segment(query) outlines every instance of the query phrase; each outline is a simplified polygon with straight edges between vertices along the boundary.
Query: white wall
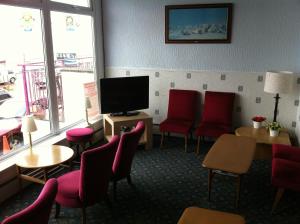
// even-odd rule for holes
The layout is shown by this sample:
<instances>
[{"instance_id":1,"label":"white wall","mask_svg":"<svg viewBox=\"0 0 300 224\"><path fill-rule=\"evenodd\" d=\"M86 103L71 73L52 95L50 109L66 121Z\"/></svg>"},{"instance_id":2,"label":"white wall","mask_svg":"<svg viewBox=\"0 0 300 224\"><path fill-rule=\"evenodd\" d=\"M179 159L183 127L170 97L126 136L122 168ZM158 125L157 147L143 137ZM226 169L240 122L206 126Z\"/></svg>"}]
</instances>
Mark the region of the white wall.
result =
<instances>
[{"instance_id":1,"label":"white wall","mask_svg":"<svg viewBox=\"0 0 300 224\"><path fill-rule=\"evenodd\" d=\"M192 0L188 1L170 0L103 0L105 61L106 61L106 76L145 75L150 75L150 107L148 111L154 118L154 123L159 123L166 115L169 88L197 89L203 97L205 90L231 91L237 93L234 116L234 126L249 125L251 117L255 115L265 115L272 121L274 106L273 94L263 93L264 76L267 70L287 70L299 73L300 69L300 2L296 0L235 0L229 1L225 0L221 2L234 2L232 44L164 44L164 6L173 4L212 3L217 1ZM295 76L294 83L295 89L294 93L287 95L281 95L278 120L288 129L292 135L300 133L299 91L300 87L298 80L299 76ZM222 73L226 75L225 80L221 80Z\"/></svg>"}]
</instances>

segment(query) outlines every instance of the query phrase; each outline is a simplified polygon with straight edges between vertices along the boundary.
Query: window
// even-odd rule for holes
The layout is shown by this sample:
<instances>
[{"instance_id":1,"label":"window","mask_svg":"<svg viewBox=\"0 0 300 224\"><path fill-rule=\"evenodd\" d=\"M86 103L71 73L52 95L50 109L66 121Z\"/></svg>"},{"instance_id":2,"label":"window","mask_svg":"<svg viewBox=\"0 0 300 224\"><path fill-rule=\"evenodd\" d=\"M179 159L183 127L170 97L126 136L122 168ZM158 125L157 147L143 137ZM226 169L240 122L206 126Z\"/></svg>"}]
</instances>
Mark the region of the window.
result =
<instances>
[{"instance_id":1,"label":"window","mask_svg":"<svg viewBox=\"0 0 300 224\"><path fill-rule=\"evenodd\" d=\"M37 141L60 132L62 128L66 128L85 119L85 87L96 82L94 57L95 53L93 24L94 20L92 8L88 0L77 1L59 0L54 1L46 0L37 0L15 1L0 0L0 24L1 30L0 53L0 159L19 149L28 143L27 136L21 132L21 118L27 114L32 114L36 122L38 131L32 133L32 140ZM84 6L82 13L80 8L75 9L73 5ZM74 4L68 6L60 3Z\"/></svg>"},{"instance_id":2,"label":"window","mask_svg":"<svg viewBox=\"0 0 300 224\"><path fill-rule=\"evenodd\" d=\"M57 2L69 4L80 6L89 7L89 1L87 0L53 0L51 1Z\"/></svg>"},{"instance_id":3,"label":"window","mask_svg":"<svg viewBox=\"0 0 300 224\"><path fill-rule=\"evenodd\" d=\"M33 140L46 136L50 133L49 115L47 105L48 94L46 86L47 84L45 70L43 47L43 40L41 26L41 15L40 10L22 7L6 6L0 6L0 26L2 30L1 34L0 51L1 64L0 77L0 92L1 96L0 115L0 154L4 154L8 153L13 149L21 147L27 140L27 135L23 136L21 132L21 118L26 114L33 114L36 119L36 124L39 131L31 134Z\"/></svg>"},{"instance_id":4,"label":"window","mask_svg":"<svg viewBox=\"0 0 300 224\"><path fill-rule=\"evenodd\" d=\"M81 119L85 119L85 108L84 85L86 83L94 82L94 67L93 44L92 20L91 16L73 14L58 12L51 12L51 16L53 40L54 54L55 58L56 72L57 76L60 76L61 82L61 92L62 98L60 100L58 95L60 122L60 127L65 127Z\"/></svg>"}]
</instances>

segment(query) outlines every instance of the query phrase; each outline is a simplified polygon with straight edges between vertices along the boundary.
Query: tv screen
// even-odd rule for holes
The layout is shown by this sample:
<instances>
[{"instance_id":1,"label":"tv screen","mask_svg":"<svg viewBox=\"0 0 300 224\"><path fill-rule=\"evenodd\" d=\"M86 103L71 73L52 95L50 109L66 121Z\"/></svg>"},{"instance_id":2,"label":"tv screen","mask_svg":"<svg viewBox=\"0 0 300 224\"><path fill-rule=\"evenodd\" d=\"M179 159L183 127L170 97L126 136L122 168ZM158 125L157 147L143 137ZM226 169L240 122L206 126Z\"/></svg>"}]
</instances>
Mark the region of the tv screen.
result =
<instances>
[{"instance_id":1,"label":"tv screen","mask_svg":"<svg viewBox=\"0 0 300 224\"><path fill-rule=\"evenodd\" d=\"M100 79L101 110L102 114L110 113L120 115L128 115L128 112L143 109L147 109L149 106L149 76L137 76L135 77L108 78Z\"/></svg>"}]
</instances>

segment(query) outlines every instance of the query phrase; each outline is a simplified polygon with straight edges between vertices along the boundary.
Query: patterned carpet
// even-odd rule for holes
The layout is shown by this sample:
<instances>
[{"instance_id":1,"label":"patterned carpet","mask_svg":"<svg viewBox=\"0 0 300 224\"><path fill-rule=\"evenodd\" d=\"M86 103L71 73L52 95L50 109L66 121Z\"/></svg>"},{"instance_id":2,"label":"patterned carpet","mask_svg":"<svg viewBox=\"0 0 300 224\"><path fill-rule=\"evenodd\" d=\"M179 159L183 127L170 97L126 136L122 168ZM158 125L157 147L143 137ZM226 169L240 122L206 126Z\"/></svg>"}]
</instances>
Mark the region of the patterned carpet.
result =
<instances>
[{"instance_id":1,"label":"patterned carpet","mask_svg":"<svg viewBox=\"0 0 300 224\"><path fill-rule=\"evenodd\" d=\"M270 161L254 161L248 174L243 177L239 210L234 207L236 180L232 177L218 175L214 177L212 189L212 200L208 203L207 186L207 170L200 165L212 143L205 143L201 149L201 155L196 157L194 153L195 143L189 144L189 153L185 153L183 149L183 139L171 138L165 142L164 150L158 150L159 137L154 136L154 149L146 151L142 149L137 151L132 170L132 178L135 188L130 187L125 180L118 183L118 201L113 202L114 214L110 211L104 202L87 209L87 223L123 224L130 223L157 224L177 223L185 207L196 206L241 214L246 218L247 224L295 224L300 222L300 194L295 192L286 192L279 204L276 213L272 215L270 213L275 191L270 184ZM30 185L21 196L16 196L7 201L0 206L0 220L7 216L16 212L29 205L38 195L41 189L40 185ZM54 220L54 208L51 214L50 223L67 224L80 223L81 214L79 209L62 208L60 218Z\"/></svg>"}]
</instances>

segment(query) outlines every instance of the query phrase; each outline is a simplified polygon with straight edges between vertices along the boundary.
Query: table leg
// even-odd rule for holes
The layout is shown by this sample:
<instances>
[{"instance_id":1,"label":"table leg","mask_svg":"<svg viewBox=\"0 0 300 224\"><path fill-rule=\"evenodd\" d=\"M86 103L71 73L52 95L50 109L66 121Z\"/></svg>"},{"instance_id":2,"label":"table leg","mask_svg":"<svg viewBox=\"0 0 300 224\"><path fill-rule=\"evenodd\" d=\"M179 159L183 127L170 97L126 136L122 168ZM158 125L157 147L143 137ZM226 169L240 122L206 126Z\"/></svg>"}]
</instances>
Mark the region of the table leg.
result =
<instances>
[{"instance_id":1,"label":"table leg","mask_svg":"<svg viewBox=\"0 0 300 224\"><path fill-rule=\"evenodd\" d=\"M212 181L214 174L212 169L209 169L208 178L208 199L210 202L211 194L211 187Z\"/></svg>"},{"instance_id":2,"label":"table leg","mask_svg":"<svg viewBox=\"0 0 300 224\"><path fill-rule=\"evenodd\" d=\"M238 208L240 195L241 183L241 175L238 175L237 178L237 187L236 198L236 202L235 205L236 203L236 208Z\"/></svg>"},{"instance_id":3,"label":"table leg","mask_svg":"<svg viewBox=\"0 0 300 224\"><path fill-rule=\"evenodd\" d=\"M48 179L47 169L45 167L43 170L43 179L45 183L46 183L46 182Z\"/></svg>"},{"instance_id":4,"label":"table leg","mask_svg":"<svg viewBox=\"0 0 300 224\"><path fill-rule=\"evenodd\" d=\"M164 136L164 131L163 133L162 131L161 136L160 148L161 150L163 146Z\"/></svg>"},{"instance_id":5,"label":"table leg","mask_svg":"<svg viewBox=\"0 0 300 224\"><path fill-rule=\"evenodd\" d=\"M21 169L18 165L17 167L16 165L18 178L19 184L19 191L23 190L22 189L22 182L21 173Z\"/></svg>"}]
</instances>

